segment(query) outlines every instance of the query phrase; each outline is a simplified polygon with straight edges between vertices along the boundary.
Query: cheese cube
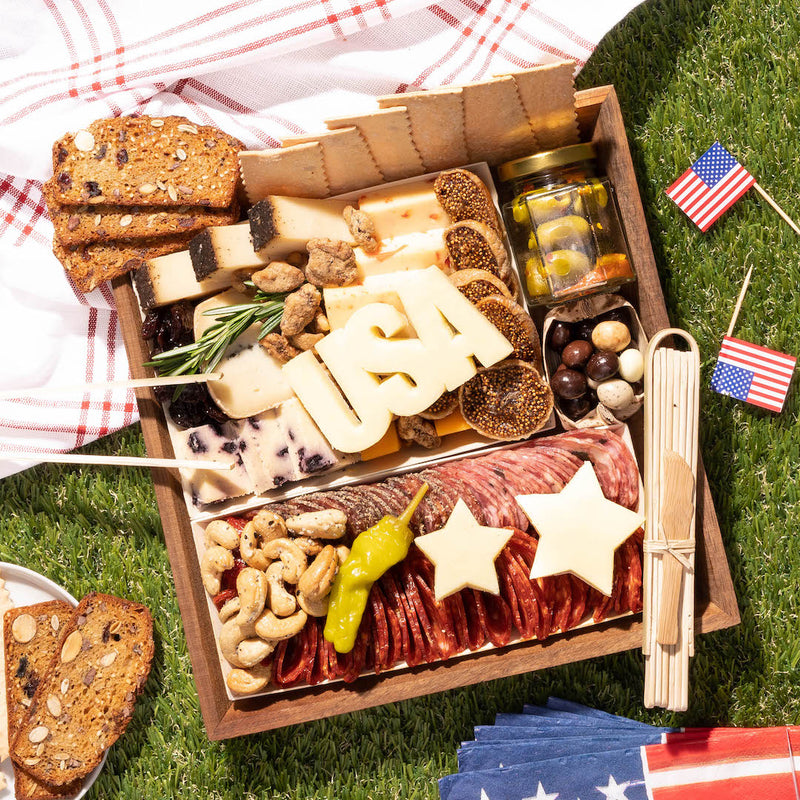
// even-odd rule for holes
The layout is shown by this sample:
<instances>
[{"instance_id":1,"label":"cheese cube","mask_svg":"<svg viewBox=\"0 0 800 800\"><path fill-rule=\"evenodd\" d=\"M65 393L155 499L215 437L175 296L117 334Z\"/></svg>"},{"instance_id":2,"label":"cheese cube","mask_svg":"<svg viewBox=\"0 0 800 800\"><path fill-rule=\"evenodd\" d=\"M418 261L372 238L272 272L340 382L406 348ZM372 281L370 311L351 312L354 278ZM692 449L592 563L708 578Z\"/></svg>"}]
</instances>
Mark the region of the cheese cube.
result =
<instances>
[{"instance_id":1,"label":"cheese cube","mask_svg":"<svg viewBox=\"0 0 800 800\"><path fill-rule=\"evenodd\" d=\"M231 285L234 273L241 270L251 272L262 268L273 259L266 255L261 255L254 250L248 223L244 222L226 226L210 226L190 241L189 250L195 275L198 280L205 280L213 276L220 280L226 275L227 286Z\"/></svg>"},{"instance_id":2,"label":"cheese cube","mask_svg":"<svg viewBox=\"0 0 800 800\"><path fill-rule=\"evenodd\" d=\"M364 285L329 288L323 289L323 300L326 314L332 330L341 329L355 312L366 305L373 303L387 303L403 313L403 305L396 291L381 284L381 276L367 279ZM412 327L408 326L398 335L410 337L414 335Z\"/></svg>"},{"instance_id":3,"label":"cheese cube","mask_svg":"<svg viewBox=\"0 0 800 800\"><path fill-rule=\"evenodd\" d=\"M446 228L451 222L448 215L439 203L433 190L434 178L409 183L403 186L379 189L359 198L359 209L369 215L375 226L377 236L381 240L388 239L408 234Z\"/></svg>"}]
</instances>

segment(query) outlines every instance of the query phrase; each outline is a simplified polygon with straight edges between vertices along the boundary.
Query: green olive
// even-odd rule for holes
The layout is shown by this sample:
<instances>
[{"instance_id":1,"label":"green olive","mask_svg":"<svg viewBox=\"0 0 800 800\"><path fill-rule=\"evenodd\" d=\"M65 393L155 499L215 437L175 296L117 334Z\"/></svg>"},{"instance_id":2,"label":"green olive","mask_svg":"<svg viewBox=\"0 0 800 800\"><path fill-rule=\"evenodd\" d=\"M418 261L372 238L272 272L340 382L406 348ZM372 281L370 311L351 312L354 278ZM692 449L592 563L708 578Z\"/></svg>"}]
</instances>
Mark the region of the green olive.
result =
<instances>
[{"instance_id":1,"label":"green olive","mask_svg":"<svg viewBox=\"0 0 800 800\"><path fill-rule=\"evenodd\" d=\"M570 205L572 198L568 192L563 194L549 195L540 197L532 196L528 196L528 207L532 217L538 224L561 217Z\"/></svg>"},{"instance_id":2,"label":"green olive","mask_svg":"<svg viewBox=\"0 0 800 800\"><path fill-rule=\"evenodd\" d=\"M544 259L545 265L548 272L553 275L564 276L568 275L570 272L583 273L591 269L591 261L583 252L574 250L562 249L547 254Z\"/></svg>"},{"instance_id":3,"label":"green olive","mask_svg":"<svg viewBox=\"0 0 800 800\"><path fill-rule=\"evenodd\" d=\"M536 233L541 249L545 251L552 251L583 246L590 242L591 228L586 219L575 215L567 215L542 224L538 226Z\"/></svg>"}]
</instances>

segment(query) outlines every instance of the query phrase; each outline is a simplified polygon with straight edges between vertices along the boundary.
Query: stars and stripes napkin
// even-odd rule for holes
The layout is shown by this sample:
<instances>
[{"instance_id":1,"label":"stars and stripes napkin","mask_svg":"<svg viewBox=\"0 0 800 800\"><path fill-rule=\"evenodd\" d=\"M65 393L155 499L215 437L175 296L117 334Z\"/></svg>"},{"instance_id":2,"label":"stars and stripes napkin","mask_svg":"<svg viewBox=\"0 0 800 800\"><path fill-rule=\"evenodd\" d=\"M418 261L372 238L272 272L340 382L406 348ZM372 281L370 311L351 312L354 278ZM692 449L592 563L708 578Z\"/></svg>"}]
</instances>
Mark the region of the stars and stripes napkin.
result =
<instances>
[{"instance_id":1,"label":"stars and stripes napkin","mask_svg":"<svg viewBox=\"0 0 800 800\"><path fill-rule=\"evenodd\" d=\"M800 744L800 727L752 729L720 728L671 729L655 727L552 697L543 707L525 706L522 714L499 714L495 725L475 728L475 740L463 743L458 752L459 773L439 779L440 800L704 800L750 800L767 797L771 800L797 800L796 781L800 759L793 754Z\"/></svg>"},{"instance_id":2,"label":"stars and stripes napkin","mask_svg":"<svg viewBox=\"0 0 800 800\"><path fill-rule=\"evenodd\" d=\"M255 149L274 147L286 135L321 130L324 118L374 109L374 96L467 82L560 59L574 59L580 69L607 30L642 0L525 1L521 0L443 0L433 5L427 0L257 0L108 3L104 0L73 0L69 3L6 3L0 34L0 337L0 391L46 385L68 385L126 379L129 373L108 285L84 296L75 290L50 252L51 231L40 189L50 174L50 145L67 130L78 130L96 118L137 112L156 115L177 114L220 127ZM0 451L69 450L137 420L134 394L118 390L0 401ZM0 460L0 478L28 465Z\"/></svg>"}]
</instances>

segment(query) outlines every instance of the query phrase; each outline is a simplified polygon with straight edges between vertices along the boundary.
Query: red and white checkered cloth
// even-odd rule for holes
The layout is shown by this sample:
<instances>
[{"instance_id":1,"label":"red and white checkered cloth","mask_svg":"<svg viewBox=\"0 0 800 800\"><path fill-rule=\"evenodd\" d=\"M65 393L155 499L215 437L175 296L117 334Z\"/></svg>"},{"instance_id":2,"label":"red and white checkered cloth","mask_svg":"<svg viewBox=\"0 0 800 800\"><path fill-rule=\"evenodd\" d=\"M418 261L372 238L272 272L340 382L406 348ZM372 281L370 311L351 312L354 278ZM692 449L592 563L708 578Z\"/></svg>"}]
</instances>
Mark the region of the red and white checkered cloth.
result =
<instances>
[{"instance_id":1,"label":"red and white checkered cloth","mask_svg":"<svg viewBox=\"0 0 800 800\"><path fill-rule=\"evenodd\" d=\"M0 35L0 380L0 390L127 379L128 368L108 285L84 296L73 287L50 252L52 229L43 204L40 186L51 174L51 144L66 131L79 129L96 118L138 112L156 115L177 114L222 128L254 149L273 147L286 135L323 130L324 118L375 109L374 96L475 81L494 75L568 57L582 66L606 31L642 0L445 0L430 6L430 0L197 0L188 2L87 0L6 3ZM67 451L136 421L134 394L118 390L91 394L78 392L0 401L0 451L42 450ZM29 464L0 460L0 478Z\"/></svg>"}]
</instances>

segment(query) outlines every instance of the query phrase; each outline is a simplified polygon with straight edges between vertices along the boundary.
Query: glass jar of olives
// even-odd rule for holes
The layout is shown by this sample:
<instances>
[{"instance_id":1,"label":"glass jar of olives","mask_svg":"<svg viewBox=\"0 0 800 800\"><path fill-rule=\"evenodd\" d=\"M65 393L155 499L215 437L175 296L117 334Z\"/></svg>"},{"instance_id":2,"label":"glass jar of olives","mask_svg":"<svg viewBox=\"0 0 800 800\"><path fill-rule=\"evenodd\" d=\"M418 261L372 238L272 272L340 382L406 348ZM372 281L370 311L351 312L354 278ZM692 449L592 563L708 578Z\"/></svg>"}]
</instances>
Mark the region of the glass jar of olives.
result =
<instances>
[{"instance_id":1,"label":"glass jar of olives","mask_svg":"<svg viewBox=\"0 0 800 800\"><path fill-rule=\"evenodd\" d=\"M590 142L543 152L500 164L497 169L505 199L502 210L514 257L523 279L526 300L531 305L551 305L573 300L600 291L611 290L636 279L619 216L614 189L608 178L599 178L596 173L594 147Z\"/></svg>"}]
</instances>

